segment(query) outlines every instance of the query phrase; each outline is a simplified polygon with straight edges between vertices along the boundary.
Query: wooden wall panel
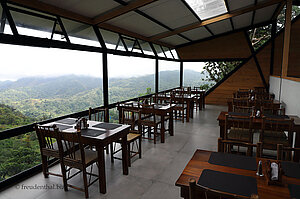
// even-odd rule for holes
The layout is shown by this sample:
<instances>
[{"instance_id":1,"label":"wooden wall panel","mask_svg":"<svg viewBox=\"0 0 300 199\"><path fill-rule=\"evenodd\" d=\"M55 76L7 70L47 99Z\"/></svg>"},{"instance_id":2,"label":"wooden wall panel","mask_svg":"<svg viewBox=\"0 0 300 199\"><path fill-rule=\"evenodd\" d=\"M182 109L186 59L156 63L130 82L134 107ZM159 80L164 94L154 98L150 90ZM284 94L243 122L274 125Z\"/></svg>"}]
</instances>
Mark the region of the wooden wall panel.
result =
<instances>
[{"instance_id":1,"label":"wooden wall panel","mask_svg":"<svg viewBox=\"0 0 300 199\"><path fill-rule=\"evenodd\" d=\"M232 98L234 92L240 88L253 88L257 86L261 87L262 85L263 87L263 82L262 82L254 60L255 59L252 59L249 61L237 71L226 80L220 85L212 92L206 97L206 103L209 104L225 105L227 104L227 100L228 98Z\"/></svg>"},{"instance_id":2,"label":"wooden wall panel","mask_svg":"<svg viewBox=\"0 0 300 199\"><path fill-rule=\"evenodd\" d=\"M214 90L206 97L206 103L211 104L226 105L227 99L232 97L232 93L241 88L253 88L257 86L263 86L263 84L258 71L255 63L252 59L245 64L238 70L220 85ZM292 25L291 34L291 43L290 48L289 61L288 76L296 76L300 77L300 20L296 20ZM256 55L267 83L269 82L270 64L271 47L271 43L269 43ZM282 56L283 44L283 32L277 36L275 40L274 59L274 64L273 75L280 75L281 73Z\"/></svg>"},{"instance_id":3,"label":"wooden wall panel","mask_svg":"<svg viewBox=\"0 0 300 199\"><path fill-rule=\"evenodd\" d=\"M243 32L239 32L227 35L213 39L201 42L188 46L176 49L179 56L183 59L211 59L234 58L246 58L250 56L251 52L248 47L247 41Z\"/></svg>"}]
</instances>

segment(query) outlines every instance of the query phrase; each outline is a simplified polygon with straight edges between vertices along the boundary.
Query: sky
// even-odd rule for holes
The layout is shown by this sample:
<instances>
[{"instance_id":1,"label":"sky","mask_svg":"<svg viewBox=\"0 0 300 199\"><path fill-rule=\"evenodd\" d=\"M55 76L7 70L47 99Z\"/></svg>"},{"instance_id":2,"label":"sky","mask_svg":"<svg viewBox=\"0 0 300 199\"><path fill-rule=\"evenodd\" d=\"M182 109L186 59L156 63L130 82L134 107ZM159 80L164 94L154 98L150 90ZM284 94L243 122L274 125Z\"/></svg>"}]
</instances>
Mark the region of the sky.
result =
<instances>
[{"instance_id":1,"label":"sky","mask_svg":"<svg viewBox=\"0 0 300 199\"><path fill-rule=\"evenodd\" d=\"M0 44L0 66L1 70L0 77L0 81L10 80L15 81L21 78L37 76L41 77L53 77L67 75L80 75L98 77L102 77L102 55L99 53L50 48L45 48L21 46L4 44ZM155 60L152 59L112 55L108 54L108 74L109 78L118 77L136 77L155 73ZM180 65L179 62L165 61L159 61L160 71L171 70L179 70ZM49 35L39 31L34 31L23 28L18 28L19 34L31 35L49 38ZM189 69L201 72L203 67L204 63L184 63L184 69ZM70 38L71 42L82 43L88 41L83 39ZM6 28L5 33L9 34L11 31ZM95 45L95 43L89 41L89 45Z\"/></svg>"}]
</instances>

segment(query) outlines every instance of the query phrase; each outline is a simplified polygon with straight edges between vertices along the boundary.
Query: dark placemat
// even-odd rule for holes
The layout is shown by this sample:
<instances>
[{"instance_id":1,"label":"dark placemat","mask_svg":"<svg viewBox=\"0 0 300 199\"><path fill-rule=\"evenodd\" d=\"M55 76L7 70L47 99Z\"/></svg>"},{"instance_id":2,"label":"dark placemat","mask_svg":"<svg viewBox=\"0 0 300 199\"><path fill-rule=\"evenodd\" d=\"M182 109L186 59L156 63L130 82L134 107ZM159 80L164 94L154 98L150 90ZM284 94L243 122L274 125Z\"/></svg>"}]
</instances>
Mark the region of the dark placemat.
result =
<instances>
[{"instance_id":1,"label":"dark placemat","mask_svg":"<svg viewBox=\"0 0 300 199\"><path fill-rule=\"evenodd\" d=\"M59 124L55 124L57 128L61 131L71 128L73 128L73 126L69 125Z\"/></svg>"},{"instance_id":2,"label":"dark placemat","mask_svg":"<svg viewBox=\"0 0 300 199\"><path fill-rule=\"evenodd\" d=\"M98 124L91 127L106 129L107 130L113 130L123 125L119 124L116 124L106 123L102 123Z\"/></svg>"},{"instance_id":3,"label":"dark placemat","mask_svg":"<svg viewBox=\"0 0 300 199\"><path fill-rule=\"evenodd\" d=\"M81 131L81 135L85 136L96 137L102 134L106 133L106 131L102 130L85 129L82 129Z\"/></svg>"},{"instance_id":4,"label":"dark placemat","mask_svg":"<svg viewBox=\"0 0 300 199\"><path fill-rule=\"evenodd\" d=\"M250 113L236 112L228 112L228 115L239 116L250 116L251 114Z\"/></svg>"},{"instance_id":5,"label":"dark placemat","mask_svg":"<svg viewBox=\"0 0 300 199\"><path fill-rule=\"evenodd\" d=\"M288 184L288 186L290 193L290 197L293 198L300 199L300 185Z\"/></svg>"},{"instance_id":6,"label":"dark placemat","mask_svg":"<svg viewBox=\"0 0 300 199\"><path fill-rule=\"evenodd\" d=\"M286 115L278 115L264 114L263 116L267 117L265 118L278 119L288 119L290 118Z\"/></svg>"},{"instance_id":7,"label":"dark placemat","mask_svg":"<svg viewBox=\"0 0 300 199\"><path fill-rule=\"evenodd\" d=\"M256 179L252 177L233 174L216 171L207 169L206 169L204 170L203 170L201 175L198 181L198 184L208 188L216 190L225 192L249 197L253 194L257 194L257 184Z\"/></svg>"},{"instance_id":8,"label":"dark placemat","mask_svg":"<svg viewBox=\"0 0 300 199\"><path fill-rule=\"evenodd\" d=\"M71 125L76 123L76 120L74 119L67 118L65 119L64 119L56 121L58 123L67 124Z\"/></svg>"},{"instance_id":9,"label":"dark placemat","mask_svg":"<svg viewBox=\"0 0 300 199\"><path fill-rule=\"evenodd\" d=\"M300 164L295 162L288 162L284 161L281 163L282 167L284 173L283 173L284 175L289 177L296 178L300 179Z\"/></svg>"},{"instance_id":10,"label":"dark placemat","mask_svg":"<svg viewBox=\"0 0 300 199\"><path fill-rule=\"evenodd\" d=\"M250 170L255 171L257 168L256 162L256 158L252 157L239 155L233 154L216 152L212 152L208 161L211 164L219 165L224 166L232 167L234 168Z\"/></svg>"}]
</instances>

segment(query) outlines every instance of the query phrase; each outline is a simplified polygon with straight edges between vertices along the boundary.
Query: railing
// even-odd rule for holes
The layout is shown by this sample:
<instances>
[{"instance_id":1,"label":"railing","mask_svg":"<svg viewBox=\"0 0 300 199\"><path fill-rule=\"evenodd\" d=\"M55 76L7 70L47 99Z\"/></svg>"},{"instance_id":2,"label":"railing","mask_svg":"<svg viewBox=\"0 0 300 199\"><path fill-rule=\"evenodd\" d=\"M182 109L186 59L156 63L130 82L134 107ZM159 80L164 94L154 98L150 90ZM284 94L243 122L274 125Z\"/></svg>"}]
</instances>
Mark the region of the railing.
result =
<instances>
[{"instance_id":1,"label":"railing","mask_svg":"<svg viewBox=\"0 0 300 199\"><path fill-rule=\"evenodd\" d=\"M39 164L38 165L23 171L4 180L0 182L0 191L13 185L16 183L28 178L29 177L37 173L42 171L42 166L43 165ZM33 127L36 123L35 123L15 128L6 130L0 132L0 141L8 139L16 136L23 135L27 133L35 131ZM66 118L71 117L75 118L88 116L89 112L88 110L70 114L59 117L46 120L37 123L41 124L49 123L55 121ZM134 98L118 102L108 105L109 106L105 108L111 109L116 108L118 103L124 103L130 101L136 100L140 97L135 97L137 98ZM168 92L173 90L174 89L179 88L177 87L175 88L174 88L158 92L159 93ZM48 163L53 165L55 164L55 159L51 159ZM149 97L153 95L154 94L148 94L141 97ZM104 106L101 106L97 108L104 108Z\"/></svg>"}]
</instances>

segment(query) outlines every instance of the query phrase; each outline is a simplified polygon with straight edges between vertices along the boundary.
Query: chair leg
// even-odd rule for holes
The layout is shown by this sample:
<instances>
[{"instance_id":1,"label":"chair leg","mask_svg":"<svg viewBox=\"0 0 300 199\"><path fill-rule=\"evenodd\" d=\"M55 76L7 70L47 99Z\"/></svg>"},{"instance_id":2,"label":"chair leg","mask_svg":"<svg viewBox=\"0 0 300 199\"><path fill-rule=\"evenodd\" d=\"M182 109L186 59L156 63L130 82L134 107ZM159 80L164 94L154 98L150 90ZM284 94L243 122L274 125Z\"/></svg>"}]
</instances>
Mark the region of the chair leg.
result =
<instances>
[{"instance_id":1,"label":"chair leg","mask_svg":"<svg viewBox=\"0 0 300 199\"><path fill-rule=\"evenodd\" d=\"M130 143L129 141L127 145L128 151L128 166L131 167L131 152L130 147Z\"/></svg>"},{"instance_id":2,"label":"chair leg","mask_svg":"<svg viewBox=\"0 0 300 199\"><path fill-rule=\"evenodd\" d=\"M111 163L114 163L114 157L113 154L114 156L113 143L110 144L111 158Z\"/></svg>"},{"instance_id":3,"label":"chair leg","mask_svg":"<svg viewBox=\"0 0 300 199\"><path fill-rule=\"evenodd\" d=\"M48 169L48 165L47 156L43 156L42 154L42 168L45 179L46 178L50 177L49 176Z\"/></svg>"},{"instance_id":4,"label":"chair leg","mask_svg":"<svg viewBox=\"0 0 300 199\"><path fill-rule=\"evenodd\" d=\"M109 143L106 147L106 154L109 154Z\"/></svg>"},{"instance_id":5,"label":"chair leg","mask_svg":"<svg viewBox=\"0 0 300 199\"><path fill-rule=\"evenodd\" d=\"M154 144L156 144L156 140L157 132L157 126L155 126L154 129Z\"/></svg>"},{"instance_id":6,"label":"chair leg","mask_svg":"<svg viewBox=\"0 0 300 199\"><path fill-rule=\"evenodd\" d=\"M83 179L84 183L85 197L88 198L89 196L88 192L88 188L87 177L86 168L84 168L83 171Z\"/></svg>"},{"instance_id":7,"label":"chair leg","mask_svg":"<svg viewBox=\"0 0 300 199\"><path fill-rule=\"evenodd\" d=\"M61 162L61 167L63 180L64 190L67 191L68 191L67 177L66 174L66 168Z\"/></svg>"},{"instance_id":8,"label":"chair leg","mask_svg":"<svg viewBox=\"0 0 300 199\"><path fill-rule=\"evenodd\" d=\"M184 109L182 112L182 123L184 123Z\"/></svg>"}]
</instances>

